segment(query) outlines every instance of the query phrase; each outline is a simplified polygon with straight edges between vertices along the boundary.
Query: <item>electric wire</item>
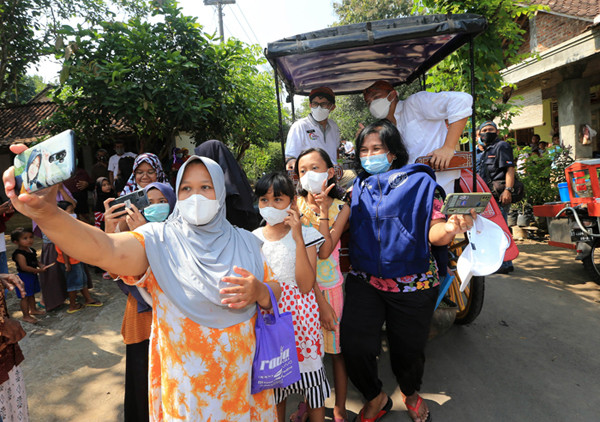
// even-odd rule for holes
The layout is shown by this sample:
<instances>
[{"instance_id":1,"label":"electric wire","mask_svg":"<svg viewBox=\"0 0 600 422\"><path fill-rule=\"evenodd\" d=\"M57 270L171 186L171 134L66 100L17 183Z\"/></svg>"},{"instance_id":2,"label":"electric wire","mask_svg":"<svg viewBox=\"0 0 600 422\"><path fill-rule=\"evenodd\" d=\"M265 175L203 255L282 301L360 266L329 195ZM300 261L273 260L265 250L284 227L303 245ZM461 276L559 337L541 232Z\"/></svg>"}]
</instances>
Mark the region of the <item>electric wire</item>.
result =
<instances>
[{"instance_id":1,"label":"electric wire","mask_svg":"<svg viewBox=\"0 0 600 422\"><path fill-rule=\"evenodd\" d=\"M246 18L244 11L241 8L238 3L234 4L236 5L240 12L242 16L248 27L252 33L256 42L256 44L260 44L259 40L254 31L252 27Z\"/></svg>"},{"instance_id":2,"label":"electric wire","mask_svg":"<svg viewBox=\"0 0 600 422\"><path fill-rule=\"evenodd\" d=\"M250 42L251 38L238 18L234 10L235 9L230 8L232 14L235 19L245 35Z\"/></svg>"}]
</instances>

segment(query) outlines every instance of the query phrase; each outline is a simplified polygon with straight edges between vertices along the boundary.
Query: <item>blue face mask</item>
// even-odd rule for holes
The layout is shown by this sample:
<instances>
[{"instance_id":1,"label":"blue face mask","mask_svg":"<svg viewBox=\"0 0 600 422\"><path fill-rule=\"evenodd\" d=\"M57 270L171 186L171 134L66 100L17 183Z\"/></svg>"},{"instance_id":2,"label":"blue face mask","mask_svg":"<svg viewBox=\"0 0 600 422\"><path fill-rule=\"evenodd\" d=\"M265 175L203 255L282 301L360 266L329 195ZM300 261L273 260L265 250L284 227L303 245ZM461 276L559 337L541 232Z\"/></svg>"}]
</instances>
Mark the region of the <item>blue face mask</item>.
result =
<instances>
[{"instance_id":1,"label":"blue face mask","mask_svg":"<svg viewBox=\"0 0 600 422\"><path fill-rule=\"evenodd\" d=\"M154 204L149 206L144 209L144 217L150 222L163 222L168 216L170 212L170 207L168 203L160 203L158 204Z\"/></svg>"},{"instance_id":2,"label":"blue face mask","mask_svg":"<svg viewBox=\"0 0 600 422\"><path fill-rule=\"evenodd\" d=\"M388 153L381 154L373 155L366 157L360 157L362 167L370 174L378 174L383 173L388 171L391 165L387 158Z\"/></svg>"}]
</instances>

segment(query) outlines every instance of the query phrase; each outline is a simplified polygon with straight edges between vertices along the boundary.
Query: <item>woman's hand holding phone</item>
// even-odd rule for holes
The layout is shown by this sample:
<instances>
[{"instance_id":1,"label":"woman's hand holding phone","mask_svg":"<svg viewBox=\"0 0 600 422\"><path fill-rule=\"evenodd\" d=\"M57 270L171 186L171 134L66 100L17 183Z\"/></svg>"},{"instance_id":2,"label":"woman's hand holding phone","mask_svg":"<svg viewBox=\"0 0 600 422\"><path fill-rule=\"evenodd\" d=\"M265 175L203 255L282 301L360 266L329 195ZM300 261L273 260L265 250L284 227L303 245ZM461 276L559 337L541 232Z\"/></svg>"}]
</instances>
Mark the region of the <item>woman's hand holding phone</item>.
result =
<instances>
[{"instance_id":1,"label":"woman's hand holding phone","mask_svg":"<svg viewBox=\"0 0 600 422\"><path fill-rule=\"evenodd\" d=\"M124 220L127 215L127 211L125 205L121 203L110 206L108 205L116 199L114 198L109 198L103 202L105 209L104 217L105 223L105 233L114 233L120 221Z\"/></svg>"},{"instance_id":2,"label":"woman's hand holding phone","mask_svg":"<svg viewBox=\"0 0 600 422\"><path fill-rule=\"evenodd\" d=\"M471 214L454 214L450 216L445 224L445 229L448 234L457 235L455 234L463 233L469 230L473 227L474 221L477 217L475 210L471 209Z\"/></svg>"},{"instance_id":3,"label":"woman's hand holding phone","mask_svg":"<svg viewBox=\"0 0 600 422\"><path fill-rule=\"evenodd\" d=\"M139 227L147 223L146 219L133 203L130 208L126 208L127 215L125 220L130 230L134 230Z\"/></svg>"}]
</instances>

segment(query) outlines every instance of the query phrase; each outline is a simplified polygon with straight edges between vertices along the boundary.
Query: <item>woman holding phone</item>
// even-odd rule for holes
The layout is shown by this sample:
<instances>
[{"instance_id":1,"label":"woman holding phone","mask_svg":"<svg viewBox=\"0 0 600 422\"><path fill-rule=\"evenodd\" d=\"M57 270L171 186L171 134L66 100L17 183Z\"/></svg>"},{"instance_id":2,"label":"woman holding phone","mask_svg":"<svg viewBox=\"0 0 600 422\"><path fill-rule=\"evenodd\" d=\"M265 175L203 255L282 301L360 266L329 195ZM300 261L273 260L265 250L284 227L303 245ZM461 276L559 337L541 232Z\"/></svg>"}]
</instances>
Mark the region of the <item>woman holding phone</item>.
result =
<instances>
[{"instance_id":1,"label":"woman holding phone","mask_svg":"<svg viewBox=\"0 0 600 422\"><path fill-rule=\"evenodd\" d=\"M118 285L128 296L121 330L126 347L126 376L124 406L125 421L147 421L149 417L148 410L148 354L152 320L152 308L138 292L135 286L126 286L121 280L117 280ZM160 161L156 155L151 153L144 153L137 156L135 160L132 173L120 197L144 188L156 182L166 183L167 179L163 171ZM139 221L147 221L141 213L135 206L128 210L121 203L111 207L107 205L115 199L110 198L105 201L105 233L111 233L129 231L140 225ZM135 227L129 225L127 221L136 222Z\"/></svg>"},{"instance_id":2,"label":"woman holding phone","mask_svg":"<svg viewBox=\"0 0 600 422\"><path fill-rule=\"evenodd\" d=\"M408 164L408 154L397 128L387 120L380 120L364 128L356 140L357 166L362 170L353 184L350 223L350 258L352 267L346 279L346 295L341 325L341 345L349 378L365 398L366 403L359 413L357 421L378 420L391 411L392 399L383 391L377 370L377 358L381 350L381 328L385 322L393 373L398 383L411 418L416 422L430 421L428 406L418 394L421 385L425 360L424 350L439 289L438 268L430 247L446 245L458 234L472 228L474 215L452 215L447 220L441 212L443 194L432 170L423 164Z\"/></svg>"},{"instance_id":3,"label":"woman holding phone","mask_svg":"<svg viewBox=\"0 0 600 422\"><path fill-rule=\"evenodd\" d=\"M180 169L177 182L177 201L172 216L163 223L150 223L138 228L134 232L107 234L72 218L55 206L55 187L36 194L17 194L14 189L14 168L9 168L4 175L5 188L16 209L23 214L37 219L45 232L69 255L122 275L129 283L147 288L152 298L154 323L151 342L150 398L151 421L194 421L223 420L244 422L259 421L274 421L276 417L273 393L269 389L250 395L251 372L256 343L255 334L256 304L267 311L273 307L266 282L278 298L281 294L281 287L273 277L260 250L260 242L249 232L232 226L225 218L226 211L224 174L218 164L208 158L193 156Z\"/></svg>"}]
</instances>

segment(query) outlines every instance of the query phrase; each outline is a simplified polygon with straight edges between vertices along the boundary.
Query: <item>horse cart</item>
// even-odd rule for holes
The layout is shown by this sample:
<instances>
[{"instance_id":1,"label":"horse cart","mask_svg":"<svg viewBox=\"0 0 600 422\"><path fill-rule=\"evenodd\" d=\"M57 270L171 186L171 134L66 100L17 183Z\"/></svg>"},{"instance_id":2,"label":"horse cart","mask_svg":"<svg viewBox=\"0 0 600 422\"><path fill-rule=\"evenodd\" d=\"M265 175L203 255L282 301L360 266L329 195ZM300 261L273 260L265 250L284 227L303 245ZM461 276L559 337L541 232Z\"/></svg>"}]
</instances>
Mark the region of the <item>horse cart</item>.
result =
<instances>
[{"instance_id":1,"label":"horse cart","mask_svg":"<svg viewBox=\"0 0 600 422\"><path fill-rule=\"evenodd\" d=\"M333 27L289 37L268 44L264 54L274 69L280 119L280 135L283 154L285 141L281 122L280 79L286 88L288 101L292 103L292 117L296 118L292 99L294 95L308 95L312 89L323 86L331 88L337 95L361 94L363 90L378 80L385 80L396 86L420 80L422 89L426 88L426 72L453 52L465 45L470 51L470 69L471 93L474 98L474 38L488 27L485 18L472 14L435 15L399 18ZM456 308L455 324L468 324L478 316L483 306L485 277L473 277L464 292L460 291L461 280L456 276L449 288L446 299ZM489 192L489 188L481 178L475 176L475 114L471 116L472 138L469 152L457 153L450 166L455 169L461 169L461 176L457 183L457 192ZM505 260L515 259L519 253L496 202L492 200L482 215L498 224L510 238L510 245L505 254ZM449 249L448 267L455 273L456 261L469 240L465 237L454 240Z\"/></svg>"}]
</instances>

